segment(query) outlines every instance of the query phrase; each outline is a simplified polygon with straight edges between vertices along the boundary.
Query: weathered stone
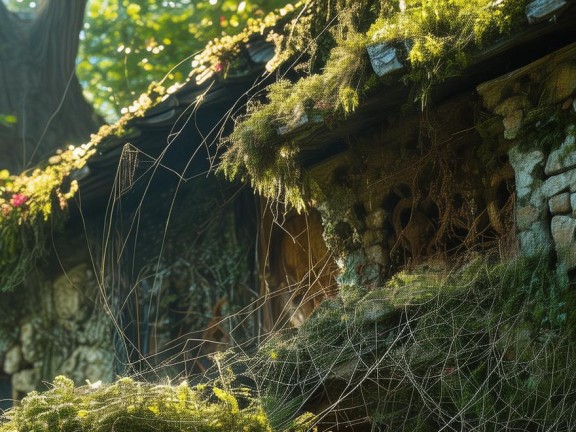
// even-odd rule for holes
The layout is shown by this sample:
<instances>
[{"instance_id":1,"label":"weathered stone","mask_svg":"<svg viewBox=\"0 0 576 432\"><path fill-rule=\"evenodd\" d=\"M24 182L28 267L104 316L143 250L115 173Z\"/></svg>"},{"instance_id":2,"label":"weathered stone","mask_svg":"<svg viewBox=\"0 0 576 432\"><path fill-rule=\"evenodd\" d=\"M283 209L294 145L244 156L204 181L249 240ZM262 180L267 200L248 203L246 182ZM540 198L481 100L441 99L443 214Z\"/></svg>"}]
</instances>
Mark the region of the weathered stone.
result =
<instances>
[{"instance_id":1,"label":"weathered stone","mask_svg":"<svg viewBox=\"0 0 576 432\"><path fill-rule=\"evenodd\" d=\"M32 322L26 322L21 326L20 333L21 351L24 358L27 362L32 363L37 360L39 353L37 342L35 336L35 327Z\"/></svg>"},{"instance_id":2,"label":"weathered stone","mask_svg":"<svg viewBox=\"0 0 576 432\"><path fill-rule=\"evenodd\" d=\"M552 239L550 233L550 225L544 221L540 221L535 223L527 230L518 233L518 238L520 250L520 254L524 256L535 256L545 251L549 250L552 244Z\"/></svg>"},{"instance_id":3,"label":"weathered stone","mask_svg":"<svg viewBox=\"0 0 576 432\"><path fill-rule=\"evenodd\" d=\"M55 312L58 317L63 320L80 320L84 317L80 315L80 311L82 304L82 289L85 289L87 284L87 264L81 264L57 278L54 283L54 290L53 295Z\"/></svg>"},{"instance_id":4,"label":"weathered stone","mask_svg":"<svg viewBox=\"0 0 576 432\"><path fill-rule=\"evenodd\" d=\"M525 152L520 151L517 147L513 147L509 152L509 160L514 170L515 174L517 197L520 200L525 197L529 196L535 187L536 180L540 180L539 170L544 160L544 155L542 151L536 150Z\"/></svg>"},{"instance_id":5,"label":"weathered stone","mask_svg":"<svg viewBox=\"0 0 576 432\"><path fill-rule=\"evenodd\" d=\"M515 138L521 127L524 116L524 111L529 108L530 104L526 95L515 95L506 99L494 108L494 112L503 117L503 124L505 129L504 133L505 139L511 139Z\"/></svg>"},{"instance_id":6,"label":"weathered stone","mask_svg":"<svg viewBox=\"0 0 576 432\"><path fill-rule=\"evenodd\" d=\"M382 264L383 262L384 256L383 252L382 247L378 245L376 245L369 247L366 251L366 253L368 260L374 263Z\"/></svg>"},{"instance_id":7,"label":"weathered stone","mask_svg":"<svg viewBox=\"0 0 576 432\"><path fill-rule=\"evenodd\" d=\"M386 212L382 209L378 209L368 214L366 218L366 224L368 228L374 229L381 228L384 224L384 222L386 218Z\"/></svg>"},{"instance_id":8,"label":"weathered stone","mask_svg":"<svg viewBox=\"0 0 576 432\"><path fill-rule=\"evenodd\" d=\"M550 176L555 175L576 167L576 135L569 134L560 148L552 152L551 153L548 158L545 169L545 173Z\"/></svg>"},{"instance_id":9,"label":"weathered stone","mask_svg":"<svg viewBox=\"0 0 576 432\"><path fill-rule=\"evenodd\" d=\"M530 24L543 20L552 16L562 10L567 4L565 0L536 0L529 3L526 7L526 16Z\"/></svg>"},{"instance_id":10,"label":"weathered stone","mask_svg":"<svg viewBox=\"0 0 576 432\"><path fill-rule=\"evenodd\" d=\"M382 230L367 230L363 235L363 244L366 249L373 245L380 243L383 241L384 235Z\"/></svg>"},{"instance_id":11,"label":"weathered stone","mask_svg":"<svg viewBox=\"0 0 576 432\"><path fill-rule=\"evenodd\" d=\"M518 111L522 111L530 107L529 101L526 95L516 95L507 98L495 107L494 110L495 113L504 117L509 116Z\"/></svg>"},{"instance_id":12,"label":"weathered stone","mask_svg":"<svg viewBox=\"0 0 576 432\"><path fill-rule=\"evenodd\" d=\"M514 139L517 135L521 128L524 115L522 110L516 110L503 118L503 124L505 129L504 132L504 137L507 139Z\"/></svg>"},{"instance_id":13,"label":"weathered stone","mask_svg":"<svg viewBox=\"0 0 576 432\"><path fill-rule=\"evenodd\" d=\"M398 53L396 48L385 43L380 43L378 44L370 45L366 48L374 71L379 77L401 69L404 67L400 62L398 58Z\"/></svg>"},{"instance_id":14,"label":"weathered stone","mask_svg":"<svg viewBox=\"0 0 576 432\"><path fill-rule=\"evenodd\" d=\"M572 61L568 61L556 66L554 69L544 82L544 90L541 96L540 104L545 106L560 103L562 102L572 95L576 89L576 64Z\"/></svg>"},{"instance_id":15,"label":"weathered stone","mask_svg":"<svg viewBox=\"0 0 576 432\"><path fill-rule=\"evenodd\" d=\"M94 382L101 380L105 382L110 382L113 378L113 362L114 356L112 352L97 347L79 346L72 354L62 365L59 369L59 373L68 376L78 384L83 384L87 380Z\"/></svg>"},{"instance_id":16,"label":"weathered stone","mask_svg":"<svg viewBox=\"0 0 576 432\"><path fill-rule=\"evenodd\" d=\"M544 220L546 213L546 206L541 206L527 205L516 209L516 227L518 231L524 231L529 229L536 222Z\"/></svg>"},{"instance_id":17,"label":"weathered stone","mask_svg":"<svg viewBox=\"0 0 576 432\"><path fill-rule=\"evenodd\" d=\"M571 193L570 198L571 205L573 216L576 216L576 193Z\"/></svg>"},{"instance_id":18,"label":"weathered stone","mask_svg":"<svg viewBox=\"0 0 576 432\"><path fill-rule=\"evenodd\" d=\"M552 219L551 228L557 254L559 261L569 270L576 268L576 219L569 216L554 216Z\"/></svg>"},{"instance_id":19,"label":"weathered stone","mask_svg":"<svg viewBox=\"0 0 576 432\"><path fill-rule=\"evenodd\" d=\"M571 209L571 201L570 196L572 195L568 192L565 192L550 198L549 203L550 212L554 215L561 214L565 214L570 213Z\"/></svg>"},{"instance_id":20,"label":"weathered stone","mask_svg":"<svg viewBox=\"0 0 576 432\"><path fill-rule=\"evenodd\" d=\"M11 375L21 369L23 357L22 359L22 353L21 349L19 345L16 345L6 352L4 359L3 369L5 373Z\"/></svg>"},{"instance_id":21,"label":"weathered stone","mask_svg":"<svg viewBox=\"0 0 576 432\"><path fill-rule=\"evenodd\" d=\"M546 217L548 209L547 203L548 199L542 192L541 184L541 180L538 180L539 186L534 185L534 188L531 193L528 203L533 206L542 211L542 218Z\"/></svg>"},{"instance_id":22,"label":"weathered stone","mask_svg":"<svg viewBox=\"0 0 576 432\"><path fill-rule=\"evenodd\" d=\"M26 369L13 374L11 379L12 383L13 390L24 393L28 393L35 390L39 378L38 375L39 375L35 369Z\"/></svg>"},{"instance_id":23,"label":"weathered stone","mask_svg":"<svg viewBox=\"0 0 576 432\"><path fill-rule=\"evenodd\" d=\"M576 169L572 169L572 170L553 176L549 178L543 183L542 188L542 192L546 198L550 198L563 192L569 190L573 192L576 191Z\"/></svg>"},{"instance_id":24,"label":"weathered stone","mask_svg":"<svg viewBox=\"0 0 576 432\"><path fill-rule=\"evenodd\" d=\"M95 313L82 325L83 329L76 333L76 339L79 344L84 345L107 345L111 343L111 331L112 327L110 319L106 315L99 313Z\"/></svg>"}]
</instances>

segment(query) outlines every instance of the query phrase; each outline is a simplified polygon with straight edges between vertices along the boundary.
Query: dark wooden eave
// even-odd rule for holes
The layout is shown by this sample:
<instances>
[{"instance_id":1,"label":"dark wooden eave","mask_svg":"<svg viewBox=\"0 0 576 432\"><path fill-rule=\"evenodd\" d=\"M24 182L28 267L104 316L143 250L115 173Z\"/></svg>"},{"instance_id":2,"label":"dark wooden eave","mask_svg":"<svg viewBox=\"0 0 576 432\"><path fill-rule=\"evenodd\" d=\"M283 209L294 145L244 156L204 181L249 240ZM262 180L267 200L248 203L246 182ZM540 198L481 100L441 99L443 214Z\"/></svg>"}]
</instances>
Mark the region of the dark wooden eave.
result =
<instances>
[{"instance_id":1,"label":"dark wooden eave","mask_svg":"<svg viewBox=\"0 0 576 432\"><path fill-rule=\"evenodd\" d=\"M139 167L140 172L163 172L176 181L204 174L217 163L217 142L231 131L234 117L244 112L244 106L250 96L256 94L273 80L269 75L265 80L265 64L273 54L273 45L255 37L245 46L251 68L242 75L225 79L217 78L209 84L198 85L191 81L145 114L129 122L126 135L119 137L108 137L99 147L99 152L91 158L80 182L83 207L95 209L106 203L112 193L115 175L125 144L133 146L149 157L148 165ZM470 66L459 75L451 77L432 89L429 103L438 104L458 93L471 92L481 83L506 74L576 41L576 1L571 1L558 16L528 26L511 37L502 40L478 54ZM411 94L411 86L394 84L383 85L367 97L353 115L335 126L315 125L308 130L297 130L286 135L298 139L302 134L307 138L302 143L299 157L303 167L311 167L347 149L346 138L383 122L406 105ZM156 166L150 161L158 157ZM420 108L415 101L414 109Z\"/></svg>"}]
</instances>

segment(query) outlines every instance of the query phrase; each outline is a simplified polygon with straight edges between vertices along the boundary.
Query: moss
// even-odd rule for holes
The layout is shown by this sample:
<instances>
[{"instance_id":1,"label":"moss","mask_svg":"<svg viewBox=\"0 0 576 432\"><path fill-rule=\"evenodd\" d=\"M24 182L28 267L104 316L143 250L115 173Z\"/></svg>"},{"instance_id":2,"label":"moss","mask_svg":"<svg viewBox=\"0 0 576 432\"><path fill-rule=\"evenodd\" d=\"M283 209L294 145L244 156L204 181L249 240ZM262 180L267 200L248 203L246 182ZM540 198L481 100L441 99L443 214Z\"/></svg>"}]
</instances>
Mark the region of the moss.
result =
<instances>
[{"instance_id":1,"label":"moss","mask_svg":"<svg viewBox=\"0 0 576 432\"><path fill-rule=\"evenodd\" d=\"M65 218L69 200L75 196L79 187L77 180L73 179L72 174L81 170L98 148L108 137L124 135L134 117L141 117L149 108L159 103L166 90L160 85L152 83L147 94L143 94L129 107L128 112L115 125L103 125L96 134L92 134L90 142L60 150L41 165L16 175L4 170L0 171L0 248L0 291L10 291L23 281L31 266L45 254L45 243L51 231L57 229Z\"/></svg>"},{"instance_id":2,"label":"moss","mask_svg":"<svg viewBox=\"0 0 576 432\"><path fill-rule=\"evenodd\" d=\"M357 293L353 301L333 299L324 302L300 329L275 336L265 343L255 358L248 361L258 373L256 381L274 400L275 406L282 406L298 395L297 409L305 409L312 400L318 405L318 388L325 389L324 415L332 411L356 419L348 402L358 396L362 402L362 414L370 419L371 427L389 430L501 430L506 429L571 430L575 411L574 383L565 380L576 372L575 347L568 324L573 318L568 305L572 300L563 268L555 268L547 257L498 262L489 257L476 259L460 269L450 272L417 269L400 273L382 288L362 293L359 287L341 287Z\"/></svg>"},{"instance_id":3,"label":"moss","mask_svg":"<svg viewBox=\"0 0 576 432\"><path fill-rule=\"evenodd\" d=\"M0 432L16 432L33 431L37 432L122 431L179 431L183 430L206 431L272 431L271 427L261 406L246 389L229 389L224 382L191 387L185 382L179 385L162 384L158 385L137 382L127 378L122 378L110 385L97 384L76 388L70 379L62 377L56 377L51 390L43 393L32 392L24 398L21 404L4 415L5 422L0 425Z\"/></svg>"},{"instance_id":4,"label":"moss","mask_svg":"<svg viewBox=\"0 0 576 432\"><path fill-rule=\"evenodd\" d=\"M310 46L317 47L316 39L326 33L332 36L333 43L322 57L326 60L318 67L311 67L309 58L294 61L308 67L308 74L294 82L282 81L268 88L267 100L250 105L246 115L238 119L235 130L226 142L227 150L223 157L222 168L228 177L249 180L254 188L265 197L283 201L301 210L309 197L305 185L305 174L298 162L299 151L305 147L309 136L319 127L332 125L354 112L366 95L386 82L391 83L388 78L378 79L368 69L366 46L380 42L406 45L406 58L400 58L408 65L402 78L405 83L412 83L418 98L425 107L429 89L447 78L458 74L472 62L475 55L485 47L525 24L524 8L527 0L509 0L497 3L487 0L462 1L428 0L414 0L406 2L406 11L399 12L389 3L376 1L348 2L323 0L306 3L299 19L283 29L291 38L281 38L277 50L281 57L271 67L275 68L293 56L307 50ZM303 115L315 112L321 122L302 121ZM321 31L317 28L321 22L326 26ZM283 128L294 133L278 133Z\"/></svg>"}]
</instances>

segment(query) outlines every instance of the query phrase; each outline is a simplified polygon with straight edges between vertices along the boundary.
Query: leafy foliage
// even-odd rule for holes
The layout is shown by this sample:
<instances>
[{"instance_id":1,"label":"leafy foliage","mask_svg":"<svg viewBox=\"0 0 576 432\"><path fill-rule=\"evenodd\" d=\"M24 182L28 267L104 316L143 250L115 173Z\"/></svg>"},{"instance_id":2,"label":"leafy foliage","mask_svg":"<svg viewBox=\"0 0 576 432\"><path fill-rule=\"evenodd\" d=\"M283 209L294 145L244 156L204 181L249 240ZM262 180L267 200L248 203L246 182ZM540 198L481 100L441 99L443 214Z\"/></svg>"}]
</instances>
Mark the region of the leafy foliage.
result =
<instances>
[{"instance_id":1,"label":"leafy foliage","mask_svg":"<svg viewBox=\"0 0 576 432\"><path fill-rule=\"evenodd\" d=\"M238 33L252 17L264 16L266 12L284 4L282 0L265 1L261 0L222 0L215 2L204 0L182 0L158 2L153 0L125 1L115 0L111 1L93 0L89 3L77 72L86 89L86 95L102 112L117 113L137 96L145 91L151 81L158 81L166 77L166 87L184 80L188 73L193 56L202 50L209 40Z\"/></svg>"},{"instance_id":2,"label":"leafy foliage","mask_svg":"<svg viewBox=\"0 0 576 432\"><path fill-rule=\"evenodd\" d=\"M252 26L269 12L286 4L287 0L178 0L161 2L150 0L91 0L88 5L77 67L77 74L85 89L85 94L98 110L110 120L115 120L123 107L127 107L139 95L145 92L151 81L165 81L167 87L186 80L193 57L203 50L208 41L220 38L227 38L238 33L247 25ZM39 0L6 0L9 7L24 12L38 8Z\"/></svg>"},{"instance_id":3,"label":"leafy foliage","mask_svg":"<svg viewBox=\"0 0 576 432\"><path fill-rule=\"evenodd\" d=\"M67 201L78 192L78 182L73 177L74 173L80 171L105 137L122 134L131 119L142 115L149 108L159 101L163 94L164 88L151 86L148 94L143 94L130 107L130 111L112 126L102 126L97 134L93 134L90 142L77 146L70 146L65 150L60 150L43 165L17 175L12 175L6 170L0 171L0 291L9 291L22 282L32 264L45 252L44 244L50 230L56 227L61 219L68 205Z\"/></svg>"},{"instance_id":4,"label":"leafy foliage","mask_svg":"<svg viewBox=\"0 0 576 432\"><path fill-rule=\"evenodd\" d=\"M64 377L56 377L52 389L44 393L32 392L25 397L20 405L7 414L9 420L0 426L1 432L70 432L75 431L106 432L110 430L164 432L187 430L202 431L272 431L262 407L247 388L232 390L224 383L191 387L185 382L175 386L169 384L157 385L138 382L128 378L123 378L110 385L93 384L88 386L75 388L72 381Z\"/></svg>"}]
</instances>

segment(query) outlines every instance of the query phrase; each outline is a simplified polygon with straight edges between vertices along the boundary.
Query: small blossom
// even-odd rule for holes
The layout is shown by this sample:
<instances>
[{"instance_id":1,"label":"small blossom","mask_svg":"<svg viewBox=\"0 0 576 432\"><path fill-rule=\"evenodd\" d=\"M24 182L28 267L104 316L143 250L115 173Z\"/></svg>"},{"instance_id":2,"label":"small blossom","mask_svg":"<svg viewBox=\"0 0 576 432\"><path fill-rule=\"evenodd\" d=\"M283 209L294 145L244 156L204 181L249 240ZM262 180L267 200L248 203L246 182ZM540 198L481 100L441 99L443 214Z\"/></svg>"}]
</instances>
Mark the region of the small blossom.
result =
<instances>
[{"instance_id":1,"label":"small blossom","mask_svg":"<svg viewBox=\"0 0 576 432\"><path fill-rule=\"evenodd\" d=\"M10 213L12 209L11 206L5 203L2 203L0 207L0 212L3 216L7 217Z\"/></svg>"},{"instance_id":2,"label":"small blossom","mask_svg":"<svg viewBox=\"0 0 576 432\"><path fill-rule=\"evenodd\" d=\"M22 194L17 193L12 195L11 200L10 202L12 206L16 208L21 206L27 202L29 198L26 196Z\"/></svg>"},{"instance_id":3,"label":"small blossom","mask_svg":"<svg viewBox=\"0 0 576 432\"><path fill-rule=\"evenodd\" d=\"M214 68L216 72L221 72L223 68L223 66L221 62L220 62L216 64Z\"/></svg>"}]
</instances>

